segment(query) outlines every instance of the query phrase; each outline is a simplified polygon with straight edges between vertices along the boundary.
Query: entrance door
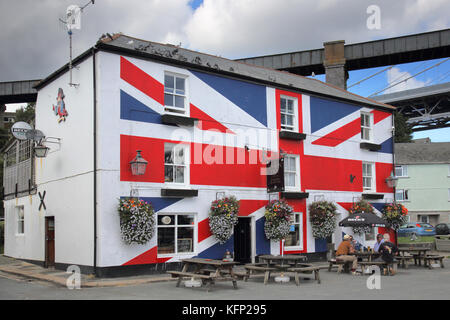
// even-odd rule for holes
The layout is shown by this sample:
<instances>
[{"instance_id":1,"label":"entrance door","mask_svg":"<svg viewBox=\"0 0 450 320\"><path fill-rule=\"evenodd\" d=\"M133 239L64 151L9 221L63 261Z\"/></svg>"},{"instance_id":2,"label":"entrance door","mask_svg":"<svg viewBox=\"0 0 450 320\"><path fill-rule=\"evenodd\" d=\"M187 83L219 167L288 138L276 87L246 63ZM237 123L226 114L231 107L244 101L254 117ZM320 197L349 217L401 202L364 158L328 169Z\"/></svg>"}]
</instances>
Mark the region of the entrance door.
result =
<instances>
[{"instance_id":1,"label":"entrance door","mask_svg":"<svg viewBox=\"0 0 450 320\"><path fill-rule=\"evenodd\" d=\"M55 235L54 217L46 217L45 220L45 267L54 267L55 263L55 240L54 233Z\"/></svg>"},{"instance_id":2,"label":"entrance door","mask_svg":"<svg viewBox=\"0 0 450 320\"><path fill-rule=\"evenodd\" d=\"M238 218L238 224L234 228L234 261L242 263L251 263L251 225L250 227L251 218Z\"/></svg>"}]
</instances>

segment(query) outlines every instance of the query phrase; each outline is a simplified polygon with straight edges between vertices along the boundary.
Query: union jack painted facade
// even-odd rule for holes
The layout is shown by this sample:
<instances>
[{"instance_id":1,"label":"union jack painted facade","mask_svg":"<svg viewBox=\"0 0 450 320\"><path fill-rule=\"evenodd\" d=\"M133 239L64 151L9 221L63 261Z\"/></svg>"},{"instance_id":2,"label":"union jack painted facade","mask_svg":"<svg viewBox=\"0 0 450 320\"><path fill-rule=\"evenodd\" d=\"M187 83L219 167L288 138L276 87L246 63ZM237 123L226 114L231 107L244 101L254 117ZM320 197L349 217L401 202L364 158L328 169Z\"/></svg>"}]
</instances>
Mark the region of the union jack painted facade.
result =
<instances>
[{"instance_id":1,"label":"union jack painted facade","mask_svg":"<svg viewBox=\"0 0 450 320\"><path fill-rule=\"evenodd\" d=\"M252 259L261 254L299 253L314 254L326 252L326 240L313 238L309 221L308 204L318 199L334 200L343 219L353 201L365 192L382 195L383 199L371 200L378 214L387 199L393 199L392 191L385 183L393 168L392 110L384 108L307 91L295 86L290 87L264 81L221 73L214 66L199 68L169 58L160 60L125 51L116 53L101 50L95 53L96 60L86 59L80 66L87 65L85 75L80 74L81 88L68 88L65 74L50 80L39 89L36 123L47 134L70 140L78 133L76 120L96 121L97 175L97 213L96 231L92 230L91 210L83 217L87 230L86 239L79 239L79 250L89 246L87 255L80 259L57 253L68 248L56 247L56 260L63 264L75 263L92 267L92 243L96 240L96 268L169 263L188 257L222 258L226 250L234 251L234 236L226 244L219 244L209 230L208 215L210 205L219 195L234 196L240 201L239 217L250 219L250 250ZM308 194L308 198L287 199L296 214L297 241L284 248L277 242L267 240L264 233L264 208L270 197L266 189L266 176L260 173L266 165L262 154L278 152L292 159L292 182L287 191ZM126 245L121 241L116 199L132 194L151 203L158 217L170 216L173 220L175 248L187 239L177 239L177 233L190 234L188 249L163 251L157 244L163 241L159 224L152 240L144 245ZM76 179L77 173L65 173L63 159L77 160L68 148L50 154L37 178L42 183L38 190L48 190L47 215L58 215L61 207L51 195L59 186L51 187L55 180ZM55 124L47 111L47 96L57 87L63 87L71 113L66 122ZM174 172L167 169L167 153L172 145L182 145L183 155L177 173L182 181L177 183ZM361 148L361 114L369 116L370 143L381 146L377 152ZM136 155L137 149L149 163L143 176L132 175L129 163ZM182 112L168 112L167 100L176 94L176 85L168 84L171 79L181 84L179 92L184 106ZM198 119L193 126L167 124L162 118L168 114ZM197 190L196 196L162 196L161 189L175 189L180 190ZM279 132L288 125L291 131L307 135L305 140L280 138ZM65 222L73 219L74 212L66 219L63 215L56 219L56 242ZM89 69L93 62L96 75L96 92L86 88L92 81ZM92 117L90 94L96 95L97 118ZM343 232L352 232L338 227L332 242L339 243ZM187 224L177 229L178 216L189 217ZM59 237L78 238L68 227ZM93 182L89 179L76 188L87 188ZM17 249L10 247L10 256L16 256ZM356 237L361 243L371 245L368 240ZM286 101L292 102L287 113ZM92 239L93 232L98 239Z\"/></svg>"}]
</instances>

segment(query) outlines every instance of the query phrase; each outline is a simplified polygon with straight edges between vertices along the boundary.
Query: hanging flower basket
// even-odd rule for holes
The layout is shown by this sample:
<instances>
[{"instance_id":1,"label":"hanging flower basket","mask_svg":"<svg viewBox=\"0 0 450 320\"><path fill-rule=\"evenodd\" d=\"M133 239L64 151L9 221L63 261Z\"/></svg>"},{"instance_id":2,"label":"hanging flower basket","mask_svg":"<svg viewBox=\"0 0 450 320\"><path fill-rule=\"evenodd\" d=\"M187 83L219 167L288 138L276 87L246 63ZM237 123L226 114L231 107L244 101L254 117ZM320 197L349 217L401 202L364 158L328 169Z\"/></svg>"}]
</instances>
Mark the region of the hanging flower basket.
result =
<instances>
[{"instance_id":1,"label":"hanging flower basket","mask_svg":"<svg viewBox=\"0 0 450 320\"><path fill-rule=\"evenodd\" d=\"M390 204L386 204L382 210L382 217L389 223L391 228L395 230L398 230L400 226L406 223L408 211L406 207L401 204L400 204L388 203Z\"/></svg>"},{"instance_id":2,"label":"hanging flower basket","mask_svg":"<svg viewBox=\"0 0 450 320\"><path fill-rule=\"evenodd\" d=\"M359 213L363 212L375 214L373 206L367 201L365 200L360 200L360 201L353 203L353 204L349 211L350 214ZM363 234L368 233L372 230L370 226L365 226L363 227L352 227L353 232L356 234Z\"/></svg>"},{"instance_id":3,"label":"hanging flower basket","mask_svg":"<svg viewBox=\"0 0 450 320\"><path fill-rule=\"evenodd\" d=\"M270 240L279 241L285 238L289 234L291 222L291 215L293 211L293 208L287 204L287 202L283 200L272 200L265 208L265 224L264 229L266 237Z\"/></svg>"},{"instance_id":4,"label":"hanging flower basket","mask_svg":"<svg viewBox=\"0 0 450 320\"><path fill-rule=\"evenodd\" d=\"M211 232L221 245L222 244L229 240L233 233L233 227L238 223L239 201L233 196L222 199L213 201L210 208L209 217L209 224Z\"/></svg>"},{"instance_id":5,"label":"hanging flower basket","mask_svg":"<svg viewBox=\"0 0 450 320\"><path fill-rule=\"evenodd\" d=\"M336 226L336 219L337 211L336 207L333 202L323 201L318 201L310 204L309 207L310 221L312 226L312 230L314 238L320 239L324 239L330 236L334 233Z\"/></svg>"},{"instance_id":6,"label":"hanging flower basket","mask_svg":"<svg viewBox=\"0 0 450 320\"><path fill-rule=\"evenodd\" d=\"M153 208L150 203L134 198L124 198L119 200L118 211L120 218L120 227L123 241L127 244L145 244L152 238L155 232L155 220Z\"/></svg>"}]
</instances>

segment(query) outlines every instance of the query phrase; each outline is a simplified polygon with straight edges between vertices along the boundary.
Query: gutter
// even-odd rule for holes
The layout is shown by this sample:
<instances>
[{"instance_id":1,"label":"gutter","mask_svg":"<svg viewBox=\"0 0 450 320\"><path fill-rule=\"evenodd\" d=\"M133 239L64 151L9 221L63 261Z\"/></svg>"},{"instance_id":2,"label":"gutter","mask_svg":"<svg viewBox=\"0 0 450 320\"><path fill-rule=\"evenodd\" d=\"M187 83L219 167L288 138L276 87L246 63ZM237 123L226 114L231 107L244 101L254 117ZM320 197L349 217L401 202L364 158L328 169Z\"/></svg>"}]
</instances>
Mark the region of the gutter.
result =
<instances>
[{"instance_id":1,"label":"gutter","mask_svg":"<svg viewBox=\"0 0 450 320\"><path fill-rule=\"evenodd\" d=\"M95 277L97 274L97 104L96 71L96 61L95 57L96 49L94 45L91 50L93 65L93 207L94 241L93 264L93 270Z\"/></svg>"}]
</instances>

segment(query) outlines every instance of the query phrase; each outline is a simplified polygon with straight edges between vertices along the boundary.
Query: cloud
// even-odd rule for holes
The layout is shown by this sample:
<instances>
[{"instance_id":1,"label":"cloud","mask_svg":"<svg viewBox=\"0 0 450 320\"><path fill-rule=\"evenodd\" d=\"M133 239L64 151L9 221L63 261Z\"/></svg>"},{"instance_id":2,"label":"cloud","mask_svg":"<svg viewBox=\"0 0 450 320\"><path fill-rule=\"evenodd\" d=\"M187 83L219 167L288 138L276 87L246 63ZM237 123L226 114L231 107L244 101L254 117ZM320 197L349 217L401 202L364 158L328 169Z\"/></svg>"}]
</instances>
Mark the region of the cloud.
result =
<instances>
[{"instance_id":1,"label":"cloud","mask_svg":"<svg viewBox=\"0 0 450 320\"><path fill-rule=\"evenodd\" d=\"M385 94L417 88L426 86L431 80L429 79L425 81L421 81L414 78L408 79L412 74L405 71L401 71L399 67L393 67L387 71L387 78L388 86L396 85L390 88L380 94ZM407 81L402 81L407 79ZM397 85L394 84L398 83Z\"/></svg>"},{"instance_id":2,"label":"cloud","mask_svg":"<svg viewBox=\"0 0 450 320\"><path fill-rule=\"evenodd\" d=\"M355 1L333 0L204 0L201 6L197 0L193 10L191 0L97 0L94 5L88 6L82 16L82 29L74 32L73 39L74 57L94 45L103 33L123 32L128 35L152 41L177 44L181 42L183 47L229 58L238 58L319 48L327 41L344 39L347 44L434 30L449 27L450 0L359 0ZM43 78L68 62L69 52L68 35L57 19L63 17L67 7L73 3L86 4L87 0L21 0L17 1L0 1L0 22L2 29L0 40L2 47L0 51L0 81L6 81ZM367 7L374 4L381 8L381 30L367 30Z\"/></svg>"}]
</instances>

